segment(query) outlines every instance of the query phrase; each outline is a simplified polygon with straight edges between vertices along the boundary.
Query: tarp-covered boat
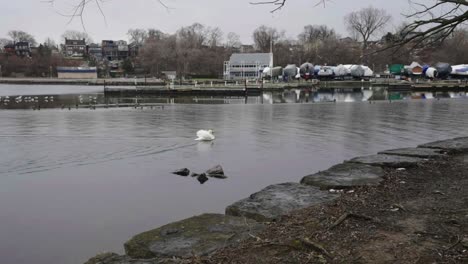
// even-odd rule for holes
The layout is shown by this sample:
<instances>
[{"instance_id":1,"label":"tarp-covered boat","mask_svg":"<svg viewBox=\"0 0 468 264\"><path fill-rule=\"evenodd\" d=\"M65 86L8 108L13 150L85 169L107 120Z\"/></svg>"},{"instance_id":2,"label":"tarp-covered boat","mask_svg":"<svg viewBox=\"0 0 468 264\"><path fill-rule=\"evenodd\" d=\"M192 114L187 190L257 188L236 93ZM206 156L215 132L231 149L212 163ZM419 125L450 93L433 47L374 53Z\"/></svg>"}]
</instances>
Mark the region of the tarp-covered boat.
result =
<instances>
[{"instance_id":1,"label":"tarp-covered boat","mask_svg":"<svg viewBox=\"0 0 468 264\"><path fill-rule=\"evenodd\" d=\"M464 64L460 65L456 65L452 66L452 70L451 74L457 76L468 76L468 64Z\"/></svg>"},{"instance_id":2,"label":"tarp-covered boat","mask_svg":"<svg viewBox=\"0 0 468 264\"><path fill-rule=\"evenodd\" d=\"M450 64L446 63L439 62L433 67L437 70L438 76L437 74L437 78L444 79L446 79L452 72L452 68Z\"/></svg>"},{"instance_id":3,"label":"tarp-covered boat","mask_svg":"<svg viewBox=\"0 0 468 264\"><path fill-rule=\"evenodd\" d=\"M332 68L333 72L336 77L342 77L350 75L350 69L343 65L339 65Z\"/></svg>"},{"instance_id":4,"label":"tarp-covered boat","mask_svg":"<svg viewBox=\"0 0 468 264\"><path fill-rule=\"evenodd\" d=\"M283 70L283 77L288 79L295 78L298 73L298 69L296 65L294 64L288 64Z\"/></svg>"},{"instance_id":5,"label":"tarp-covered boat","mask_svg":"<svg viewBox=\"0 0 468 264\"><path fill-rule=\"evenodd\" d=\"M307 80L313 78L314 74L314 65L308 62L306 62L300 66L300 74L302 78Z\"/></svg>"},{"instance_id":6,"label":"tarp-covered boat","mask_svg":"<svg viewBox=\"0 0 468 264\"><path fill-rule=\"evenodd\" d=\"M333 68L329 66L322 66L319 70L317 74L318 77L332 77L334 75Z\"/></svg>"}]
</instances>

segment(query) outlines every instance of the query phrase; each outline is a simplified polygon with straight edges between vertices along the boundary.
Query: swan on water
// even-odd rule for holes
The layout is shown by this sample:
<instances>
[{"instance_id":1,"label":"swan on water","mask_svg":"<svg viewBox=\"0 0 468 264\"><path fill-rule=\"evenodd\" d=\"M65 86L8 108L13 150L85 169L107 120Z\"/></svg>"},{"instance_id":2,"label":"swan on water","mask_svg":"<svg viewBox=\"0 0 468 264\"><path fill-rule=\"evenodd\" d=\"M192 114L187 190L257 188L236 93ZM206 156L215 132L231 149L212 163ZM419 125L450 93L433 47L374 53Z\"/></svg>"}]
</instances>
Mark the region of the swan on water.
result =
<instances>
[{"instance_id":1,"label":"swan on water","mask_svg":"<svg viewBox=\"0 0 468 264\"><path fill-rule=\"evenodd\" d=\"M213 130L200 130L196 133L197 137L195 140L200 141L211 141L215 139L215 136L213 134Z\"/></svg>"}]
</instances>

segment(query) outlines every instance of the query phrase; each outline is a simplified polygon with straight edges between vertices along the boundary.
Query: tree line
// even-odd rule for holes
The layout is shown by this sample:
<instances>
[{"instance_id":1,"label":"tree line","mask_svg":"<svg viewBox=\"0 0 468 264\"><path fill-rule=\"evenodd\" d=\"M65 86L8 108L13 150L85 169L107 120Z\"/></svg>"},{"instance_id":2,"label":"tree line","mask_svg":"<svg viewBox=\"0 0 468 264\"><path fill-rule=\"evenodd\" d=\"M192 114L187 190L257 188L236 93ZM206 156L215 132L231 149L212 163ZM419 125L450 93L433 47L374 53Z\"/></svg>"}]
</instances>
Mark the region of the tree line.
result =
<instances>
[{"instance_id":1,"label":"tree line","mask_svg":"<svg viewBox=\"0 0 468 264\"><path fill-rule=\"evenodd\" d=\"M388 24L392 17L384 10L372 7L368 7L348 14L344 19L349 37L340 36L333 28L326 25L304 25L300 33L294 38L287 37L284 30L262 25L252 31L252 45L243 45L237 32L224 33L219 27L211 27L196 23L183 27L172 33L166 33L156 29L129 29L128 34L128 41L140 47L138 56L131 59L131 65L126 64L124 68L128 74L134 74L135 69L142 73L160 77L162 71L177 71L180 76L194 76L217 77L222 75L223 64L234 52L268 52L273 48L275 65L300 64L306 62L321 65L354 64L362 63L371 67L377 72L385 70L387 65L398 63L407 64L416 61L429 64L439 61L459 64L468 62L468 31L460 27L445 37L434 36L423 41L414 41L401 45L397 45L411 34L407 31L408 25L403 23L396 29L389 28ZM36 65L46 61L54 61L54 63L44 64L41 69L50 68L58 63L76 64L76 61L70 62L56 54L56 58L52 60L53 51L60 48L49 38L38 46L42 49L40 58L36 60ZM0 39L0 44L15 41L26 41L37 43L32 35L21 31L10 31L8 39ZM74 39L86 39L87 43L93 42L88 34L76 31L67 31L62 36L62 43L65 38ZM0 64L5 65L5 57L0 59Z\"/></svg>"}]
</instances>

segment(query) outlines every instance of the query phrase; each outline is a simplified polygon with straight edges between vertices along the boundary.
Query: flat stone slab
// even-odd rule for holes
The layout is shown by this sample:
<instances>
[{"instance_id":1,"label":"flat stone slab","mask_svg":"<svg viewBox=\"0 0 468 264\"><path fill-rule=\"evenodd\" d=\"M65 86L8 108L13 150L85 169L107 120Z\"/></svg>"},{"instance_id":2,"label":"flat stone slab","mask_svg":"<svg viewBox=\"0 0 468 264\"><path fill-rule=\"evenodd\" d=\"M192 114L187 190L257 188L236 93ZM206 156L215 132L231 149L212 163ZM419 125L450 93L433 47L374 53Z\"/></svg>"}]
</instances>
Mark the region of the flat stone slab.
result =
<instances>
[{"instance_id":1,"label":"flat stone slab","mask_svg":"<svg viewBox=\"0 0 468 264\"><path fill-rule=\"evenodd\" d=\"M201 256L206 256L221 248L235 244L249 237L249 233L253 235L264 229L264 225L251 220L240 217L229 216L220 214L205 214L197 216L163 226L137 235L124 244L126 254L132 258L139 259L164 258L179 257L189 257L194 255Z\"/></svg>"},{"instance_id":2,"label":"flat stone slab","mask_svg":"<svg viewBox=\"0 0 468 264\"><path fill-rule=\"evenodd\" d=\"M430 148L441 149L446 151L450 153L468 153L468 137L460 137L460 138L438 141L425 144L419 146L417 147L424 148Z\"/></svg>"},{"instance_id":3,"label":"flat stone slab","mask_svg":"<svg viewBox=\"0 0 468 264\"><path fill-rule=\"evenodd\" d=\"M395 155L422 158L426 158L433 159L442 158L447 156L445 152L443 150L431 148L403 148L399 149L395 149L383 151L378 153L379 154Z\"/></svg>"},{"instance_id":4,"label":"flat stone slab","mask_svg":"<svg viewBox=\"0 0 468 264\"><path fill-rule=\"evenodd\" d=\"M359 163L342 163L344 164L339 164L332 167L327 170L310 175L304 177L301 181L302 184L310 185L318 187L322 189L340 189L357 186L374 185L378 185L383 179L385 173L383 169L377 166L373 166Z\"/></svg>"},{"instance_id":5,"label":"flat stone slab","mask_svg":"<svg viewBox=\"0 0 468 264\"><path fill-rule=\"evenodd\" d=\"M414 157L400 156L395 155L377 154L378 155L373 155L354 158L346 162L365 164L375 166L385 167L400 168L407 168L415 166L419 163L424 161L424 159Z\"/></svg>"},{"instance_id":6,"label":"flat stone slab","mask_svg":"<svg viewBox=\"0 0 468 264\"><path fill-rule=\"evenodd\" d=\"M231 205L226 208L226 215L242 216L262 222L271 221L289 213L294 210L308 207L314 205L330 201L338 197L338 195L323 191L316 187L304 185L297 183L283 183L281 184L271 185L260 191L251 195L250 196Z\"/></svg>"}]
</instances>

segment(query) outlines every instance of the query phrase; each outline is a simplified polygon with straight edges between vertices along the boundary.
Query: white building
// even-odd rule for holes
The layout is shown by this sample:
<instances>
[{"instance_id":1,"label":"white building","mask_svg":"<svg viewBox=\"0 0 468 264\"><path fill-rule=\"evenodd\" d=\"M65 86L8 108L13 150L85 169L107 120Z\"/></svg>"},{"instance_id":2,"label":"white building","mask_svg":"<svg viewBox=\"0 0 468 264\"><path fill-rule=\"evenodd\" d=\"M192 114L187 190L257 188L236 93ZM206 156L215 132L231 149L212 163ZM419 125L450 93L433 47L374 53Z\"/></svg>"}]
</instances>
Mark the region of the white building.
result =
<instances>
[{"instance_id":1,"label":"white building","mask_svg":"<svg viewBox=\"0 0 468 264\"><path fill-rule=\"evenodd\" d=\"M224 80L237 80L256 79L260 79L262 76L263 70L267 67L273 68L273 53L235 53L231 55L230 60L224 63Z\"/></svg>"}]
</instances>

